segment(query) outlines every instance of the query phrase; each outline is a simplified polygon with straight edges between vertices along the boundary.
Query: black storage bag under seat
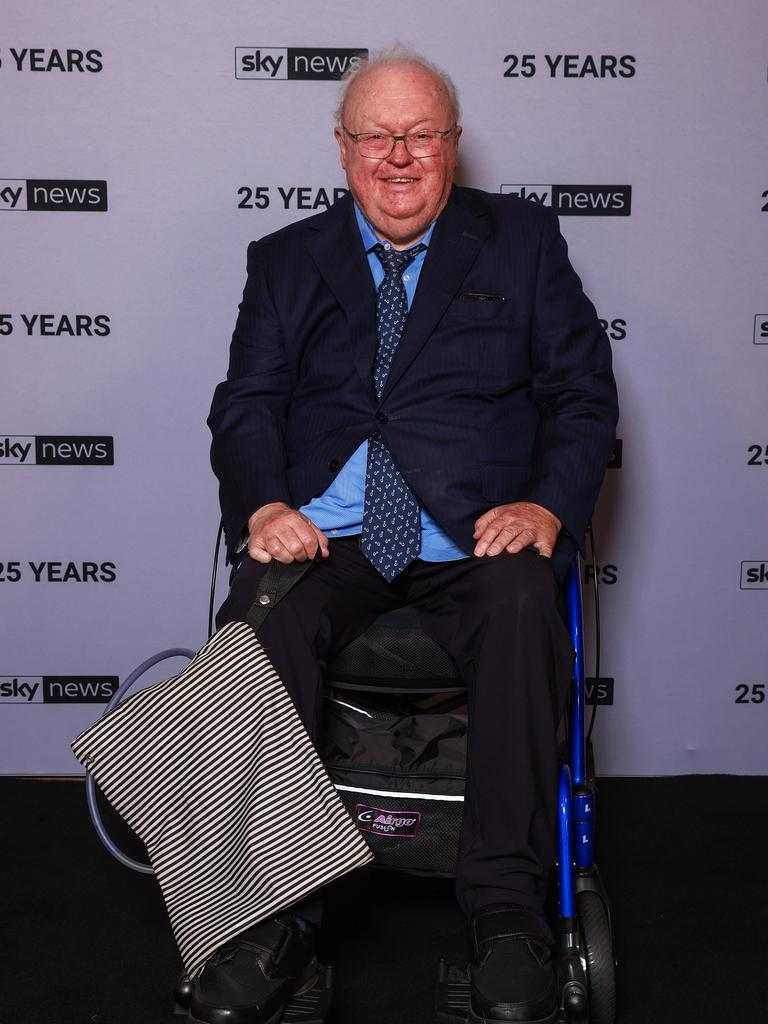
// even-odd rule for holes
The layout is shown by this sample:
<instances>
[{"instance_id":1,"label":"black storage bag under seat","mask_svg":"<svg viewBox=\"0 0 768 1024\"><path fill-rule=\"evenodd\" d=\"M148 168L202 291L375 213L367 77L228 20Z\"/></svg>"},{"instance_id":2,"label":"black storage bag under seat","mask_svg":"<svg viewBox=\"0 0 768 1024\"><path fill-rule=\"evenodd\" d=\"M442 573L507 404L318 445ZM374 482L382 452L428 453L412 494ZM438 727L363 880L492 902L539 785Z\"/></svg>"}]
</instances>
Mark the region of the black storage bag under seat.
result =
<instances>
[{"instance_id":1,"label":"black storage bag under seat","mask_svg":"<svg viewBox=\"0 0 768 1024\"><path fill-rule=\"evenodd\" d=\"M352 697L328 695L325 701L320 757L340 797L372 851L378 865L419 873L448 876L455 874L465 786L467 717L460 714L419 712L406 714L366 706L357 693Z\"/></svg>"}]
</instances>

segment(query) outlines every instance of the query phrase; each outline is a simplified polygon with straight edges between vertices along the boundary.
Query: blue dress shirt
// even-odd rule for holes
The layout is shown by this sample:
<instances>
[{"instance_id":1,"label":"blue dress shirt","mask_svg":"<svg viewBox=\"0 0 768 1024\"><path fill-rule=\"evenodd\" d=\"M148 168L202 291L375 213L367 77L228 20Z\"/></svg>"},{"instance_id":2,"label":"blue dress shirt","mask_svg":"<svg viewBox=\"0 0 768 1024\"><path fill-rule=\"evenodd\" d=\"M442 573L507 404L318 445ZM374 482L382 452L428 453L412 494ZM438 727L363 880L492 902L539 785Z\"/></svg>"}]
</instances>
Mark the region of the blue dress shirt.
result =
<instances>
[{"instance_id":1,"label":"blue dress shirt","mask_svg":"<svg viewBox=\"0 0 768 1024\"><path fill-rule=\"evenodd\" d=\"M326 491L298 509L329 537L356 535L362 532L362 526L368 445L367 439L356 450L340 470ZM420 510L421 532L421 549L418 557L426 561L445 561L468 557L440 528L422 506ZM355 213L376 289L384 279L384 268L372 248L381 241L356 204ZM410 309L426 254L426 249L416 256L403 275L408 307ZM434 222L420 240L425 247L429 245L434 227Z\"/></svg>"}]
</instances>

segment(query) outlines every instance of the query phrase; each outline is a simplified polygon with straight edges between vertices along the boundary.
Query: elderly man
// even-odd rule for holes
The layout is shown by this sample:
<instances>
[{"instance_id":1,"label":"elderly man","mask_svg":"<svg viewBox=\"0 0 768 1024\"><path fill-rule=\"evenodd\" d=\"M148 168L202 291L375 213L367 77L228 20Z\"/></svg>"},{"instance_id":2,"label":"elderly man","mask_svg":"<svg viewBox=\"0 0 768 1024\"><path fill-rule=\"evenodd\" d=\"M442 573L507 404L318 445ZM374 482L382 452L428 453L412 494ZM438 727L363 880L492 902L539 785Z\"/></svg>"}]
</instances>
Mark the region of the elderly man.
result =
<instances>
[{"instance_id":1,"label":"elderly man","mask_svg":"<svg viewBox=\"0 0 768 1024\"><path fill-rule=\"evenodd\" d=\"M247 282L231 346L228 378L216 388L209 420L228 548L236 569L218 624L244 617L268 564L321 557L263 624L259 636L312 738L318 737L322 668L331 655L385 611L410 603L418 610L423 628L453 655L467 683L469 696L468 781L455 891L469 922L473 1020L555 1021L557 998L544 905L548 876L555 858L556 732L571 671L572 649L557 608L558 579L582 539L612 447L617 411L609 344L574 272L552 211L512 198L453 186L461 130L455 90L447 77L417 55L390 53L367 63L345 85L335 134L351 194L330 210L282 229L249 247ZM208 1024L277 1021L290 994L312 980L312 934L319 921L319 897L246 931L208 965L195 987L190 1017Z\"/></svg>"}]
</instances>

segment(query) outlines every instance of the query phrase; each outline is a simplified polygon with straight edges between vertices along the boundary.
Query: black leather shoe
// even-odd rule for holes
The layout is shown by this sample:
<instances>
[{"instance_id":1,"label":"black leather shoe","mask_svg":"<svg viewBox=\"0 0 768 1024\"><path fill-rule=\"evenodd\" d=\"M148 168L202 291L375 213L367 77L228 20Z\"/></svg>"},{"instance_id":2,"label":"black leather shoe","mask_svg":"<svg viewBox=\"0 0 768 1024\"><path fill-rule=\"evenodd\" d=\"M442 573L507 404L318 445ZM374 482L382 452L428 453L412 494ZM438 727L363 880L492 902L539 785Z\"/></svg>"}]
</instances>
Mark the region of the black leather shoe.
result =
<instances>
[{"instance_id":1,"label":"black leather shoe","mask_svg":"<svg viewBox=\"0 0 768 1024\"><path fill-rule=\"evenodd\" d=\"M317 976L317 962L314 955L313 927L301 928L292 914L286 913L255 926L221 947L207 963L199 978L193 984L188 1020L197 1024L278 1024L285 1005L291 997L311 988Z\"/></svg>"},{"instance_id":2,"label":"black leather shoe","mask_svg":"<svg viewBox=\"0 0 768 1024\"><path fill-rule=\"evenodd\" d=\"M551 957L552 936L544 920L518 904L494 904L483 908L471 918L469 926L470 958L468 969L471 987L470 1020L473 1024L491 1022L509 1022L513 1024L555 1024L558 1018L558 1003L556 979Z\"/></svg>"}]
</instances>

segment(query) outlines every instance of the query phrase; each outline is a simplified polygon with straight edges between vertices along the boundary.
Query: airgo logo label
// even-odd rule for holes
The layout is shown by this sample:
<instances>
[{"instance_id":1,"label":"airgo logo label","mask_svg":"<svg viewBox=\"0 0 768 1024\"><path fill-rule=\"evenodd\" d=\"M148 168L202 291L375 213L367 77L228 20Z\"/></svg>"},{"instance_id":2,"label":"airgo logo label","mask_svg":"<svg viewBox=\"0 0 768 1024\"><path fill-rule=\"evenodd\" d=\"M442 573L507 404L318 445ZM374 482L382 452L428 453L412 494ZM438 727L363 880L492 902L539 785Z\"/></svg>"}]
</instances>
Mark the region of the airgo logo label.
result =
<instances>
[{"instance_id":1,"label":"airgo logo label","mask_svg":"<svg viewBox=\"0 0 768 1024\"><path fill-rule=\"evenodd\" d=\"M744 590L759 589L768 589L768 561L741 561L741 568L740 589Z\"/></svg>"},{"instance_id":2,"label":"airgo logo label","mask_svg":"<svg viewBox=\"0 0 768 1024\"><path fill-rule=\"evenodd\" d=\"M235 75L237 79L280 80L340 80L347 71L355 70L368 55L368 50L363 48L296 48L252 46L235 48Z\"/></svg>"},{"instance_id":3,"label":"airgo logo label","mask_svg":"<svg viewBox=\"0 0 768 1024\"><path fill-rule=\"evenodd\" d=\"M114 465L114 444L112 436L64 436L0 435L0 465Z\"/></svg>"},{"instance_id":4,"label":"airgo logo label","mask_svg":"<svg viewBox=\"0 0 768 1024\"><path fill-rule=\"evenodd\" d=\"M117 691L120 678L113 676L30 676L0 676L0 703L5 704L81 703L98 704L107 703Z\"/></svg>"},{"instance_id":5,"label":"airgo logo label","mask_svg":"<svg viewBox=\"0 0 768 1024\"><path fill-rule=\"evenodd\" d=\"M414 811L392 811L357 803L355 810L355 817L360 830L385 835L400 837L415 837L419 829L421 818L421 813Z\"/></svg>"},{"instance_id":6,"label":"airgo logo label","mask_svg":"<svg viewBox=\"0 0 768 1024\"><path fill-rule=\"evenodd\" d=\"M0 179L0 211L53 212L107 212L107 182L102 180L48 179Z\"/></svg>"},{"instance_id":7,"label":"airgo logo label","mask_svg":"<svg viewBox=\"0 0 768 1024\"><path fill-rule=\"evenodd\" d=\"M632 187L628 185L514 184L501 184L500 189L501 193L514 195L532 202L551 207L560 215L583 216L629 216L631 212Z\"/></svg>"},{"instance_id":8,"label":"airgo logo label","mask_svg":"<svg viewBox=\"0 0 768 1024\"><path fill-rule=\"evenodd\" d=\"M753 339L754 344L768 344L768 313L756 314L754 318Z\"/></svg>"}]
</instances>

